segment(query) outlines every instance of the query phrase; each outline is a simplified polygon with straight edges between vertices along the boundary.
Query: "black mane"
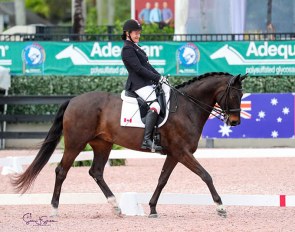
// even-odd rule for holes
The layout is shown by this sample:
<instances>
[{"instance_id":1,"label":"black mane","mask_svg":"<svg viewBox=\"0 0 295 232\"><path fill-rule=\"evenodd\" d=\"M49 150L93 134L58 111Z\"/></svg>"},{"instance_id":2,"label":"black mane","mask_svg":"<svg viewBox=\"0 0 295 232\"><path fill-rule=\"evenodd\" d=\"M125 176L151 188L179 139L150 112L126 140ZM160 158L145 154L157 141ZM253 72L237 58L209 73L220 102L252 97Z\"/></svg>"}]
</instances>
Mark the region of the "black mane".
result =
<instances>
[{"instance_id":1,"label":"black mane","mask_svg":"<svg viewBox=\"0 0 295 232\"><path fill-rule=\"evenodd\" d=\"M197 76L193 78L192 79L185 82L174 87L177 89L184 87L191 84L192 83L198 80L205 78L209 76L219 75L232 76L232 75L226 72L208 72L210 73L206 73L199 76Z\"/></svg>"}]
</instances>

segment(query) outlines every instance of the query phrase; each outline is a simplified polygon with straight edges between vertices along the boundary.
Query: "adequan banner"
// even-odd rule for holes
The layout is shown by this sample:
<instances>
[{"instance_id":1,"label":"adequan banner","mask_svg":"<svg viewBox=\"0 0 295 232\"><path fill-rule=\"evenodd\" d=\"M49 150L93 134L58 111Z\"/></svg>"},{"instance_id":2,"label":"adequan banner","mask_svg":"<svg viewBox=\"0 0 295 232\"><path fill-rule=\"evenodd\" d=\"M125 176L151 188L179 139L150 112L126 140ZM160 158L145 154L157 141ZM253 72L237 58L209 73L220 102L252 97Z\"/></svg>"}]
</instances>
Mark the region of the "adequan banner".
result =
<instances>
[{"instance_id":1,"label":"adequan banner","mask_svg":"<svg viewBox=\"0 0 295 232\"><path fill-rule=\"evenodd\" d=\"M295 45L290 41L253 41L247 42L243 41L237 42L161 42L141 42L140 44L149 57L150 62L161 74L175 76L193 76L200 75L207 72L228 72L232 74L240 74L249 73L249 75L295 75ZM121 60L121 50L124 42L16 42L0 42L0 65L10 69L11 75L80 75L109 76L126 76L127 72Z\"/></svg>"},{"instance_id":2,"label":"adequan banner","mask_svg":"<svg viewBox=\"0 0 295 232\"><path fill-rule=\"evenodd\" d=\"M295 46L294 41L254 41L248 42L242 41L244 42L226 42L212 43L210 47L205 46L205 50L201 50L203 53L208 59L208 69L221 70L236 74L239 73L247 73L250 75L260 76L266 75L270 76L279 75L295 75Z\"/></svg>"}]
</instances>

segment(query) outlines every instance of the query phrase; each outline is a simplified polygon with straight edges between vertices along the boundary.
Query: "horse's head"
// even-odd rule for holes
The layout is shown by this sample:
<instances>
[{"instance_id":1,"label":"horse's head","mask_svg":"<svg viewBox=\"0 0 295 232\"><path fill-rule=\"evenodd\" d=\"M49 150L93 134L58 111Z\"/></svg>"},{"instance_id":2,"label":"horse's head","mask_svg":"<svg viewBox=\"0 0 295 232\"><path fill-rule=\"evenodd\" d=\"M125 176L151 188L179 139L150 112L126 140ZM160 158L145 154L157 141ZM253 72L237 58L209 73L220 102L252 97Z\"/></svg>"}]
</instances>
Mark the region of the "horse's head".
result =
<instances>
[{"instance_id":1,"label":"horse's head","mask_svg":"<svg viewBox=\"0 0 295 232\"><path fill-rule=\"evenodd\" d=\"M243 76L240 75L236 76L232 76L227 80L226 85L227 86L223 86L217 95L216 99L223 112L224 116L224 120L226 124L232 126L236 126L240 124L241 101L243 93L242 90L242 82L247 76L247 74Z\"/></svg>"}]
</instances>

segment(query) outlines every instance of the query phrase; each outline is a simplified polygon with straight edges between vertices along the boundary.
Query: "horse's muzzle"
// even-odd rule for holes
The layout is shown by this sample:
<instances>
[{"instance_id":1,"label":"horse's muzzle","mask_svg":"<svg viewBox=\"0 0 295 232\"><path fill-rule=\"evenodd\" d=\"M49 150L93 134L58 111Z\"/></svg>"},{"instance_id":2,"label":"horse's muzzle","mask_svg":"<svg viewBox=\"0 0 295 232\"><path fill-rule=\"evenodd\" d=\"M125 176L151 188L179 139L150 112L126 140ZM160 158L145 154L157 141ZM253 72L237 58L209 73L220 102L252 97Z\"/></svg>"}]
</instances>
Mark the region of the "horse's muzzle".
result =
<instances>
[{"instance_id":1,"label":"horse's muzzle","mask_svg":"<svg viewBox=\"0 0 295 232\"><path fill-rule=\"evenodd\" d=\"M231 115L227 118L226 123L228 126L236 126L240 124L240 117L232 115Z\"/></svg>"}]
</instances>

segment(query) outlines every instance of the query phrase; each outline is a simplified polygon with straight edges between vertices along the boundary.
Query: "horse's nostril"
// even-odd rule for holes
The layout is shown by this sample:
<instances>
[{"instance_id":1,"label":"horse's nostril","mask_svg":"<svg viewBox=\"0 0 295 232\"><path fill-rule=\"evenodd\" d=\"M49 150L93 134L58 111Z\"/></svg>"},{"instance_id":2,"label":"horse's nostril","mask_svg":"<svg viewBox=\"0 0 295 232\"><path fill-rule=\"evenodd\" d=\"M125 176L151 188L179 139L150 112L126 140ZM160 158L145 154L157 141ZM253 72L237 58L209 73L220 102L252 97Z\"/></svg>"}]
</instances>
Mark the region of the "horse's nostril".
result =
<instances>
[{"instance_id":1,"label":"horse's nostril","mask_svg":"<svg viewBox=\"0 0 295 232\"><path fill-rule=\"evenodd\" d=\"M240 122L238 121L232 121L230 122L231 126L236 126L240 124Z\"/></svg>"}]
</instances>

